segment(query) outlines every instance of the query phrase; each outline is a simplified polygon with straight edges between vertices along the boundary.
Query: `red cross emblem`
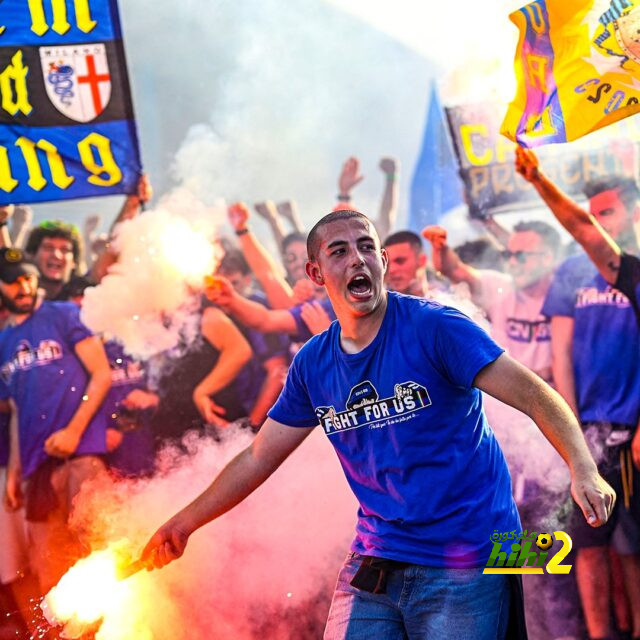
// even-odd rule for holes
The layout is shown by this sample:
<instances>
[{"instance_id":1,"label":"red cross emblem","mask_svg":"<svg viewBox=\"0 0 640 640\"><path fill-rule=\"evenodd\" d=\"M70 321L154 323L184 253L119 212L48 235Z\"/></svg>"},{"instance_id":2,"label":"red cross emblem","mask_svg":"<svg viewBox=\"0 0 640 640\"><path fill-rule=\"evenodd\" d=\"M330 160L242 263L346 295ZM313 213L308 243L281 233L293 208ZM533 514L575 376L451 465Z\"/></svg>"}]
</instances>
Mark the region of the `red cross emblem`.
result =
<instances>
[{"instance_id":1,"label":"red cross emblem","mask_svg":"<svg viewBox=\"0 0 640 640\"><path fill-rule=\"evenodd\" d=\"M83 76L78 76L77 81L82 84L88 84L91 94L93 104L96 114L100 114L103 109L99 88L101 82L110 82L111 78L110 73L105 73L101 74L97 73L95 63L94 56L91 54L87 54L85 58L87 67L87 74Z\"/></svg>"}]
</instances>

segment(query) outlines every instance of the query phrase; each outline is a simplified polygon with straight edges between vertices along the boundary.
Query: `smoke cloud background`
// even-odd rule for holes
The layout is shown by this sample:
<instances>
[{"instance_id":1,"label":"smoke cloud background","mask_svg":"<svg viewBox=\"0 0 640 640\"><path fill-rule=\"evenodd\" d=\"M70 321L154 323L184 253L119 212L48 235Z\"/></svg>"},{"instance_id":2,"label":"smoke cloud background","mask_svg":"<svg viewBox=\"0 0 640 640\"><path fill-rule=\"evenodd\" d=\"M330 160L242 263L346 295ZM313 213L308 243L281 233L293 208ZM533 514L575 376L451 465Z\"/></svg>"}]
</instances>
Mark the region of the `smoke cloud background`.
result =
<instances>
[{"instance_id":1,"label":"smoke cloud background","mask_svg":"<svg viewBox=\"0 0 640 640\"><path fill-rule=\"evenodd\" d=\"M315 636L295 634L309 624L317 630L326 617L329 600L341 562L347 552L354 530L357 505L349 489L337 459L326 437L317 429L265 484L235 509L194 533L182 558L161 570L134 575L136 593L142 594L140 601L132 602L126 617L127 624L104 636L104 640L136 640L149 637L177 640L267 637L273 639ZM225 430L223 443L191 433L185 437L186 453L167 447L158 458L158 472L152 479L121 481L104 480L84 487L76 503L72 524L92 540L94 548L126 537L130 542L132 554L140 551L154 530L208 486L222 466L252 441L245 431Z\"/></svg>"},{"instance_id":2,"label":"smoke cloud background","mask_svg":"<svg viewBox=\"0 0 640 640\"><path fill-rule=\"evenodd\" d=\"M508 12L524 3L492 0L479 4L469 0L456 1L455 7L401 0L393 5L377 0L301 0L292 4L271 0L205 3L187 0L179 5L163 0L150 7L145 3L119 3L144 161L158 194L168 191L185 174L204 186L211 198L297 199L307 226L334 204L337 173L343 160L353 153L361 158L366 179L356 190L357 204L365 211L376 213L384 182L376 163L382 155L393 155L401 161L400 185L402 196L400 222L406 213L408 187L421 141L431 80L477 56L478 50L502 58L510 68L517 29L507 19ZM81 223L86 213L101 212L106 222L112 219L121 203L119 197L36 206L36 218L59 216ZM199 156L179 148L205 136L209 140L208 152ZM266 226L255 225L268 237Z\"/></svg>"},{"instance_id":3,"label":"smoke cloud background","mask_svg":"<svg viewBox=\"0 0 640 640\"><path fill-rule=\"evenodd\" d=\"M175 347L182 341L189 345L199 333L199 299L204 276L214 272L221 256L221 248L215 243L218 228L226 220L226 208L220 199L212 206L205 206L186 188L176 188L162 198L158 206L118 225L113 245L119 259L97 286L86 289L82 310L82 320L92 331L117 340L123 344L127 353L145 360Z\"/></svg>"}]
</instances>

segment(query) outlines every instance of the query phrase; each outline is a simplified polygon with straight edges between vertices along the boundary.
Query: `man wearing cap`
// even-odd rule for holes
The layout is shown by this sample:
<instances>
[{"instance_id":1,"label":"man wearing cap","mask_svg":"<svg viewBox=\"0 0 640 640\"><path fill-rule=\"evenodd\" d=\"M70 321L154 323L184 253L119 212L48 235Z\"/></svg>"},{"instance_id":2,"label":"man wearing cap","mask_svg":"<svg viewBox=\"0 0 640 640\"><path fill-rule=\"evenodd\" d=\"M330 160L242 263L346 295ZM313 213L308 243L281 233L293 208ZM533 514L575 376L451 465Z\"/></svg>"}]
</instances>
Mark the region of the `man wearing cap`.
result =
<instances>
[{"instance_id":1,"label":"man wearing cap","mask_svg":"<svg viewBox=\"0 0 640 640\"><path fill-rule=\"evenodd\" d=\"M21 251L14 249L0 249L0 297L10 316L0 336L0 399L8 399L12 409L11 442L4 503L15 510L22 502L22 480L30 542L30 563L38 578L41 591L46 593L80 555L79 542L67 526L72 501L84 481L101 473L105 467L100 457L106 450L105 435L106 419L99 409L110 387L111 374L102 343L80 321L78 307L72 303L41 301L37 299L38 275L36 268L26 262Z\"/></svg>"}]
</instances>

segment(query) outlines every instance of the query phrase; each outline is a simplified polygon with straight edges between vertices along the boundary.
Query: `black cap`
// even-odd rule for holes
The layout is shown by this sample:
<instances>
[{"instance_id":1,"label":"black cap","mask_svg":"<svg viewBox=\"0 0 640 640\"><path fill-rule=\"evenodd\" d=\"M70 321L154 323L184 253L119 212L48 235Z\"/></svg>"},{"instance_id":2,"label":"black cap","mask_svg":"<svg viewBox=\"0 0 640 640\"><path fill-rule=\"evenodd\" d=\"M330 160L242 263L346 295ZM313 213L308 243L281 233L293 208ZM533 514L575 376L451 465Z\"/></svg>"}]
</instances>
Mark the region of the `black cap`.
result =
<instances>
[{"instance_id":1,"label":"black cap","mask_svg":"<svg viewBox=\"0 0 640 640\"><path fill-rule=\"evenodd\" d=\"M34 265L27 261L24 254L20 249L14 248L2 248L0 251L0 280L10 284L14 282L20 277L24 275L39 275L38 269Z\"/></svg>"}]
</instances>

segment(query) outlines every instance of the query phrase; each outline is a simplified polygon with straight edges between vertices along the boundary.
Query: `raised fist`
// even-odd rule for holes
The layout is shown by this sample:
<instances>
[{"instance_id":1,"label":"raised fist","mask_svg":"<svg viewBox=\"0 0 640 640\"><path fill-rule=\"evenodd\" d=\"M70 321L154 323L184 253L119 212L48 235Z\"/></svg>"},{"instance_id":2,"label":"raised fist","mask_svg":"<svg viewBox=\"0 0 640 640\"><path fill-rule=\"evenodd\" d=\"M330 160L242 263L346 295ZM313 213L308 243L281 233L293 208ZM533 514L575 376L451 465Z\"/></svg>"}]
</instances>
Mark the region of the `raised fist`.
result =
<instances>
[{"instance_id":1,"label":"raised fist","mask_svg":"<svg viewBox=\"0 0 640 640\"><path fill-rule=\"evenodd\" d=\"M538 177L539 171L539 162L537 157L532 150L517 146L515 152L515 169L523 178L529 182L533 181Z\"/></svg>"},{"instance_id":2,"label":"raised fist","mask_svg":"<svg viewBox=\"0 0 640 640\"><path fill-rule=\"evenodd\" d=\"M447 243L447 230L438 225L431 225L424 228L421 233L424 238L431 243L434 249L442 249Z\"/></svg>"},{"instance_id":3,"label":"raised fist","mask_svg":"<svg viewBox=\"0 0 640 640\"><path fill-rule=\"evenodd\" d=\"M228 208L228 215L229 221L235 231L246 229L250 215L247 205L242 202L237 202L232 204Z\"/></svg>"},{"instance_id":4,"label":"raised fist","mask_svg":"<svg viewBox=\"0 0 640 640\"><path fill-rule=\"evenodd\" d=\"M396 158L387 157L383 157L380 161L379 166L382 171L388 176L394 176L397 172L398 164Z\"/></svg>"}]
</instances>

